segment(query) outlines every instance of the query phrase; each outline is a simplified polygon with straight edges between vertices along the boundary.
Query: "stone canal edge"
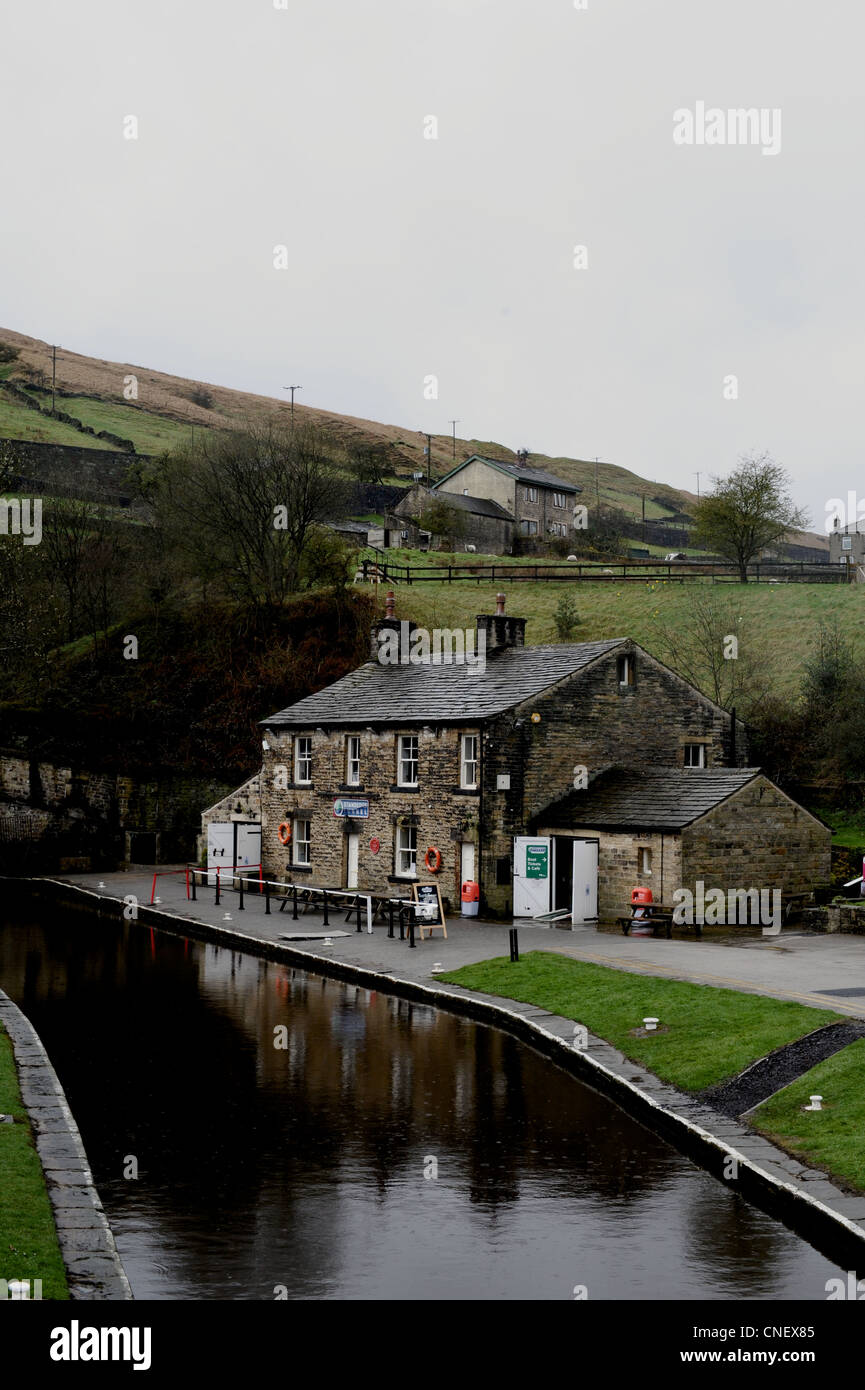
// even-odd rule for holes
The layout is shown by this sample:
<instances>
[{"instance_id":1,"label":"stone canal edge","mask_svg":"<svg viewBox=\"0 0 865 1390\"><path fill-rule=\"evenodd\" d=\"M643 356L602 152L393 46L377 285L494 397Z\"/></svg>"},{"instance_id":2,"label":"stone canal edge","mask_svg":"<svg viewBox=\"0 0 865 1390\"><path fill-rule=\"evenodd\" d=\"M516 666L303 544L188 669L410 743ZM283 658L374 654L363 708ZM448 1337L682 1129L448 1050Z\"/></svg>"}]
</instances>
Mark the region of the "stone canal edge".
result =
<instances>
[{"instance_id":1,"label":"stone canal edge","mask_svg":"<svg viewBox=\"0 0 865 1390\"><path fill-rule=\"evenodd\" d=\"M138 905L135 922L176 935L208 942L443 1009L510 1033L621 1107L626 1113L669 1142L719 1180L806 1239L829 1260L865 1275L865 1195L848 1191L733 1118L726 1117L699 1098L679 1091L589 1032L583 1045L575 1046L575 1021L514 1000L479 993L433 978L429 983L405 974L373 969L285 944L160 908ZM63 880L43 877L17 880L36 889L50 885L72 905L92 907L122 917L125 901Z\"/></svg>"},{"instance_id":2,"label":"stone canal edge","mask_svg":"<svg viewBox=\"0 0 865 1390\"><path fill-rule=\"evenodd\" d=\"M133 1297L111 1230L96 1189L80 1134L53 1066L32 1023L3 991L0 989L0 1021L12 1043L22 1101L29 1118L53 1214L71 1301L129 1300Z\"/></svg>"}]
</instances>

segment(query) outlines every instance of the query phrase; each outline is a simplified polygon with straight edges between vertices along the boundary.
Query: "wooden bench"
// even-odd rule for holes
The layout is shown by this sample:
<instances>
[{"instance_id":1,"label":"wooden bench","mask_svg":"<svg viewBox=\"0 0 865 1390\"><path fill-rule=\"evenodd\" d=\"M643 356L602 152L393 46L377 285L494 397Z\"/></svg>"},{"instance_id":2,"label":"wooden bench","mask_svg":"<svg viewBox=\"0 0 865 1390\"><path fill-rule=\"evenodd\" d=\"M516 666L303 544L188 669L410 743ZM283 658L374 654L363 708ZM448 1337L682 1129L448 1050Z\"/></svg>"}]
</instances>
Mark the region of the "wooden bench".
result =
<instances>
[{"instance_id":1,"label":"wooden bench","mask_svg":"<svg viewBox=\"0 0 865 1390\"><path fill-rule=\"evenodd\" d=\"M653 938L657 938L661 929L665 931L666 939L671 940L673 920L673 909L663 904L631 904L631 915L627 917L621 916L616 919L624 935L628 936L633 925L637 923L651 926ZM702 937L702 926L694 923L694 928L698 939ZM642 907L645 915L635 916L636 911Z\"/></svg>"}]
</instances>

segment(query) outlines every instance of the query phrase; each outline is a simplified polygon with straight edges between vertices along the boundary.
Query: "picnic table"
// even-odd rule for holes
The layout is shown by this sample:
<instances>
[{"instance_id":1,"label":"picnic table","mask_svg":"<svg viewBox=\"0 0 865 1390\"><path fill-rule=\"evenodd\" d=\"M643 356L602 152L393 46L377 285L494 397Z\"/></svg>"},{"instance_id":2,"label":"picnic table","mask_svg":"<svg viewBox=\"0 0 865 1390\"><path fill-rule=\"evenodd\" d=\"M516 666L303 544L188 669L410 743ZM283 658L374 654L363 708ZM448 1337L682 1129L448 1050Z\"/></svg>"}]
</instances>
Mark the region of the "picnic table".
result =
<instances>
[{"instance_id":1,"label":"picnic table","mask_svg":"<svg viewBox=\"0 0 865 1390\"><path fill-rule=\"evenodd\" d=\"M630 916L621 916L617 918L617 923L621 928L623 934L627 936L635 923L651 925L653 937L657 937L661 929L665 930L666 939L671 939L673 919L673 906L660 903L631 903L630 908ZM702 926L695 923L695 931L698 938L702 938Z\"/></svg>"}]
</instances>

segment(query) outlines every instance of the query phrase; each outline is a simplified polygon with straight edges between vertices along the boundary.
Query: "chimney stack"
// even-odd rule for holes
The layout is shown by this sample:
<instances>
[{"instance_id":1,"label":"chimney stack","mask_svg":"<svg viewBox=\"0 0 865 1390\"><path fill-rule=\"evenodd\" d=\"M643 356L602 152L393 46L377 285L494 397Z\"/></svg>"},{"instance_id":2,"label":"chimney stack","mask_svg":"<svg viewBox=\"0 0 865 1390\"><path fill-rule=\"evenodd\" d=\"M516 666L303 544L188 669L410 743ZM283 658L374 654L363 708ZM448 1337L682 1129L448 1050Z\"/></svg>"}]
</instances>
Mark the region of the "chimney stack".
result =
<instances>
[{"instance_id":1,"label":"chimney stack","mask_svg":"<svg viewBox=\"0 0 865 1390\"><path fill-rule=\"evenodd\" d=\"M484 633L486 655L491 656L510 648L524 647L525 643L525 633L526 619L507 616L505 612L506 595L500 592L496 597L496 611L494 615L477 615L476 622L478 637L478 649L480 649L480 633Z\"/></svg>"},{"instance_id":2,"label":"chimney stack","mask_svg":"<svg viewBox=\"0 0 865 1390\"><path fill-rule=\"evenodd\" d=\"M385 600L385 616L373 622L371 632L370 659L381 664L408 664L411 636L418 625L413 621L397 619L395 615L395 598L393 590L388 590ZM398 645L398 660L388 659L394 652L393 639L381 641L378 634L387 632L396 633Z\"/></svg>"}]
</instances>

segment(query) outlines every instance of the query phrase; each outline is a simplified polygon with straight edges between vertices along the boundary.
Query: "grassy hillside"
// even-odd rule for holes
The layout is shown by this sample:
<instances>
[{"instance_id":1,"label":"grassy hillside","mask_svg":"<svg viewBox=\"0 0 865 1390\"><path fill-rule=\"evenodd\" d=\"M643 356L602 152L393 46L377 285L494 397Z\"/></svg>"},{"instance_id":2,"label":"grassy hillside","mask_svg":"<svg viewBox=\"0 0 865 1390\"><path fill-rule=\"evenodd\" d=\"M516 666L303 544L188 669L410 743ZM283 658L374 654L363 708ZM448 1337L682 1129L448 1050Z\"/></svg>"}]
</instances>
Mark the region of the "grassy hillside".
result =
<instances>
[{"instance_id":1,"label":"grassy hillside","mask_svg":"<svg viewBox=\"0 0 865 1390\"><path fill-rule=\"evenodd\" d=\"M749 624L773 688L778 694L789 693L799 684L803 663L819 624L837 620L865 661L865 593L857 585L747 584L712 585L709 580L680 585L657 579L641 583L618 584L614 581L594 583L500 582L493 585L475 583L391 585L397 597L396 615L413 619L427 628L473 627L477 613L495 611L494 590L506 593L508 613L527 618L526 640L530 645L557 642L553 613L564 591L572 594L582 622L574 640L589 641L628 635L653 652L659 650L660 628L685 624L692 609L694 584L707 585L719 596L738 602Z\"/></svg>"},{"instance_id":2,"label":"grassy hillside","mask_svg":"<svg viewBox=\"0 0 865 1390\"><path fill-rule=\"evenodd\" d=\"M289 410L286 401L174 376L137 365L100 360L59 348L56 361L57 385L75 396L60 398L57 407L81 418L83 422L133 440L139 452L158 452L182 439L191 427L221 429L253 420L288 420ZM583 488L587 505L600 501L640 517L645 496L647 518L669 516L688 507L692 499L674 488L647 480L615 464L530 453L530 461L548 469ZM409 481L412 471L426 468L425 441L414 429L347 416L296 402L296 418L319 421L347 444L384 446L393 461L385 476L398 481ZM2 372L21 386L32 380L50 384L52 371L51 347L45 342L0 327L0 341L15 345L20 355L13 369ZM48 438L69 443L66 434L44 433L56 424L20 407L13 438ZM475 453L513 461L514 452L497 441L456 438L456 461ZM452 436L443 435L432 438L431 470L434 477L442 477L455 465ZM134 374L139 395L135 403L123 399L124 379ZM73 441L87 440L71 431ZM8 434L0 419L0 436Z\"/></svg>"}]
</instances>

